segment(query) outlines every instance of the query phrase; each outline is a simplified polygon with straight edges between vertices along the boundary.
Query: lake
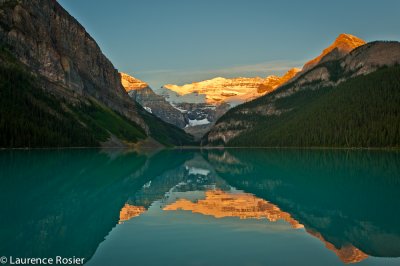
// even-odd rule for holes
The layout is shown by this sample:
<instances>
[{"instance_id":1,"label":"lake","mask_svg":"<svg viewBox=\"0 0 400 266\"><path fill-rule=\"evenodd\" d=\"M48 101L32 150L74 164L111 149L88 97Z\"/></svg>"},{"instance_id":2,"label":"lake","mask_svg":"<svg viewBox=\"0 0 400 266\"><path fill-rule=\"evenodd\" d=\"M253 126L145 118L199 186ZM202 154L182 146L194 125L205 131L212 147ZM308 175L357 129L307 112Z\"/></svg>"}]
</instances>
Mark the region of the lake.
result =
<instances>
[{"instance_id":1,"label":"lake","mask_svg":"<svg viewBox=\"0 0 400 266\"><path fill-rule=\"evenodd\" d=\"M58 256L66 258L84 258L87 265L305 265L340 265L353 263L359 265L400 265L400 151L253 149L165 150L158 152L139 153L125 150L67 149L61 150L0 151L0 256L19 258L54 258Z\"/></svg>"}]
</instances>

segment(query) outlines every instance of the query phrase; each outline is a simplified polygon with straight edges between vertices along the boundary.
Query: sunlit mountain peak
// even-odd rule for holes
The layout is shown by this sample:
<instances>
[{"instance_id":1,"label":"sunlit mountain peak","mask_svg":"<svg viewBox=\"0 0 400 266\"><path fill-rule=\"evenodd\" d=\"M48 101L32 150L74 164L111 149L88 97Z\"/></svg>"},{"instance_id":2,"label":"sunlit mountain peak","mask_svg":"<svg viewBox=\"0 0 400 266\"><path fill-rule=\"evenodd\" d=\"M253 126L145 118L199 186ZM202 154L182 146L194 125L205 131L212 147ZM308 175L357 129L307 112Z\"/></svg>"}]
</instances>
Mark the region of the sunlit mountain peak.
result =
<instances>
[{"instance_id":1,"label":"sunlit mountain peak","mask_svg":"<svg viewBox=\"0 0 400 266\"><path fill-rule=\"evenodd\" d=\"M347 34L341 33L330 46L323 50L323 51L320 55L306 63L303 68L303 71L306 70L310 69L317 64L326 56L334 50L336 49L339 54L339 56L342 56L348 53L354 49L366 43L365 41L355 36L350 34Z\"/></svg>"},{"instance_id":2,"label":"sunlit mountain peak","mask_svg":"<svg viewBox=\"0 0 400 266\"><path fill-rule=\"evenodd\" d=\"M121 76L121 82L126 91L129 92L133 90L139 90L145 88L149 86L147 83L129 75L121 72L120 74Z\"/></svg>"}]
</instances>

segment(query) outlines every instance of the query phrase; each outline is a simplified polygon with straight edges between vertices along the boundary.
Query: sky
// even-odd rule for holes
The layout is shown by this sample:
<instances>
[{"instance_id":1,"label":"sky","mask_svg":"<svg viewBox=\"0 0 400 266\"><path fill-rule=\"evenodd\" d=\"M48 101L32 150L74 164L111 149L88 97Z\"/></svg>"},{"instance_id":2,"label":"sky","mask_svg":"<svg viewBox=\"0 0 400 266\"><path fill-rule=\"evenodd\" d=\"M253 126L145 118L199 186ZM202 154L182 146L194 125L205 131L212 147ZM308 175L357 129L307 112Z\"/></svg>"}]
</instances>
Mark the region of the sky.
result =
<instances>
[{"instance_id":1,"label":"sky","mask_svg":"<svg viewBox=\"0 0 400 266\"><path fill-rule=\"evenodd\" d=\"M265 77L272 74L280 75L292 67L300 67L308 60L320 54L322 50L331 44L340 33L350 33L367 41L382 40L400 40L400 1L396 0L313 0L307 1L227 0L80 0L57 0L61 5L82 24L99 45L104 53L119 71L127 73L148 83L155 89L165 84L184 84L220 76L225 77L251 77L258 76Z\"/></svg>"}]
</instances>

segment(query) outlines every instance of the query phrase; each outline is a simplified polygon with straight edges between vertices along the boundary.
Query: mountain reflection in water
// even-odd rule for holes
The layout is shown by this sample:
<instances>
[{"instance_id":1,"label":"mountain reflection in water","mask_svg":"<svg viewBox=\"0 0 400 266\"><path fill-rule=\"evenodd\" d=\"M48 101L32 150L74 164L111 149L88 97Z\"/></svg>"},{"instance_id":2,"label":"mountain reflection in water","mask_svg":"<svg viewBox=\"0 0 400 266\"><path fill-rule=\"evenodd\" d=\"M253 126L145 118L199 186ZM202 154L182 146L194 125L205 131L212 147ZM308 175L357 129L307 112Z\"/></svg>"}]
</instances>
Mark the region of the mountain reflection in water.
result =
<instances>
[{"instance_id":1,"label":"mountain reflection in water","mask_svg":"<svg viewBox=\"0 0 400 266\"><path fill-rule=\"evenodd\" d=\"M234 265L260 264L268 259L271 265L291 263L297 260L297 265L312 265L350 263L370 265L394 265L400 262L400 215L398 211L400 204L400 156L399 152L307 150L272 150L231 149L227 150L169 150L154 154L140 154L133 152L112 153L94 150L32 151L0 152L2 214L6 214L0 222L1 228L8 229L0 231L0 253L18 256L81 256L89 260L88 265L131 265L134 261L141 265L155 265L167 261L173 265L194 264L217 265L223 263ZM221 252L213 254L222 245L226 245L230 256ZM181 254L173 247L186 249L186 255ZM151 256L149 252L156 248L158 256ZM290 251L293 244L299 255ZM200 245L205 239L213 240L204 245ZM277 244L273 253L271 243ZM323 252L319 247L324 247L329 253ZM283 258L281 252L290 252ZM200 246L191 248L197 241ZM238 240L234 247L232 239ZM270 247L263 251L262 245ZM174 245L164 246L172 241ZM249 257L241 257L242 252ZM208 252L209 256L199 255Z\"/></svg>"},{"instance_id":2,"label":"mountain reflection in water","mask_svg":"<svg viewBox=\"0 0 400 266\"><path fill-rule=\"evenodd\" d=\"M123 222L131 219L140 215L146 211L146 210L147 209L142 206L136 206L126 203L120 212L119 224L123 223Z\"/></svg>"},{"instance_id":3,"label":"mountain reflection in water","mask_svg":"<svg viewBox=\"0 0 400 266\"><path fill-rule=\"evenodd\" d=\"M168 205L163 208L164 211L171 211L182 210L205 215L213 216L214 218L237 217L241 219L267 219L268 221L275 222L279 220L283 220L291 225L293 229L299 229L305 227L289 215L291 214L281 211L277 206L266 201L258 198L248 193L243 193L237 192L231 193L218 190L209 190L205 192L205 199L201 199L195 202L185 199L179 199L175 202ZM367 258L369 256L350 244L348 244L338 249L331 243L325 240L321 234L307 229L306 232L322 241L328 249L333 251L341 261L347 264L359 262ZM126 204L121 211L121 216L120 221L127 220L138 216L145 211L144 207L139 207Z\"/></svg>"},{"instance_id":4,"label":"mountain reflection in water","mask_svg":"<svg viewBox=\"0 0 400 266\"><path fill-rule=\"evenodd\" d=\"M247 193L230 193L219 190L210 190L205 192L205 199L198 200L196 203L185 199L180 199L174 203L170 204L162 209L167 211L180 210L191 211L195 213L199 213L205 215L210 215L216 218L233 217L237 217L241 219L258 219L265 218L275 223L278 220L283 220L289 223L294 229L302 228L304 227L300 223L292 218L289 213L284 212L279 209L279 207L264 200Z\"/></svg>"}]
</instances>

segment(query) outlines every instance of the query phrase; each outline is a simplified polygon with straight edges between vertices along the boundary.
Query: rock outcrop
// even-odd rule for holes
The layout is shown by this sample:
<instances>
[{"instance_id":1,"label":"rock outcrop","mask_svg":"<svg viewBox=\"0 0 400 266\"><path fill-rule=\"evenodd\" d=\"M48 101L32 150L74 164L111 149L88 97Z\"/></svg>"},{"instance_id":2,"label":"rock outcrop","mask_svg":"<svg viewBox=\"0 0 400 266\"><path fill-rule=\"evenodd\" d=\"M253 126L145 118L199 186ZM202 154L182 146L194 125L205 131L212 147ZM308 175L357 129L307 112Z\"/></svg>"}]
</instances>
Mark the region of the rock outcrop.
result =
<instances>
[{"instance_id":1,"label":"rock outcrop","mask_svg":"<svg viewBox=\"0 0 400 266\"><path fill-rule=\"evenodd\" d=\"M40 79L46 91L56 96L75 104L85 103L87 98L94 98L147 130L147 126L137 112L135 103L131 101L122 86L118 72L113 65L105 56L95 41L86 31L82 25L65 11L55 0L0 0L0 42L4 45Z\"/></svg>"},{"instance_id":2,"label":"rock outcrop","mask_svg":"<svg viewBox=\"0 0 400 266\"><path fill-rule=\"evenodd\" d=\"M400 43L395 41L387 42L378 41L376 42L372 42L358 48L352 51L349 55L345 57L340 66L344 69L344 72L349 73L354 76L371 73L372 72L383 66L392 66L400 63Z\"/></svg>"}]
</instances>

